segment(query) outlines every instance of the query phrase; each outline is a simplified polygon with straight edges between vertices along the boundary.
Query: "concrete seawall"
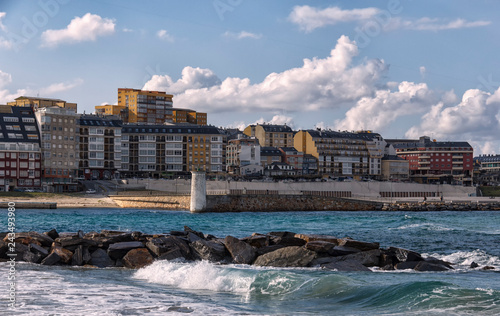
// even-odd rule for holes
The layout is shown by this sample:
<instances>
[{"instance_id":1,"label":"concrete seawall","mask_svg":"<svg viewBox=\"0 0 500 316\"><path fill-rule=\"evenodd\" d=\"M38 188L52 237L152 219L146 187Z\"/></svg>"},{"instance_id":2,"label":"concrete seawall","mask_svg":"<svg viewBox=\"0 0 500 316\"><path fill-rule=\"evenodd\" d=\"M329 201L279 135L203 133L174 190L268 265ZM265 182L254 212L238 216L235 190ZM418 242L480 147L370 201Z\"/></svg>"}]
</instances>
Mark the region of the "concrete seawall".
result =
<instances>
[{"instance_id":1,"label":"concrete seawall","mask_svg":"<svg viewBox=\"0 0 500 316\"><path fill-rule=\"evenodd\" d=\"M57 203L55 202L18 202L14 201L12 202L16 204L13 206L17 209L56 209L57 207ZM7 209L9 206L9 202L0 202L0 209Z\"/></svg>"}]
</instances>

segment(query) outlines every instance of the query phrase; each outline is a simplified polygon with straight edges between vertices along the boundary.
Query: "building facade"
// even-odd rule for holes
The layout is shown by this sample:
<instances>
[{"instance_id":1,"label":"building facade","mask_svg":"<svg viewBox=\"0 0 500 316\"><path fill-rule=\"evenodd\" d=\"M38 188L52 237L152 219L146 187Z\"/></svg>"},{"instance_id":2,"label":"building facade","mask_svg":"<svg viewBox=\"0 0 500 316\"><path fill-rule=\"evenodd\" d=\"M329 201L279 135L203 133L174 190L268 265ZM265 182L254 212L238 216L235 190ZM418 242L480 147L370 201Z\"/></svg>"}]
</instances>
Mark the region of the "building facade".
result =
<instances>
[{"instance_id":1,"label":"building facade","mask_svg":"<svg viewBox=\"0 0 500 316\"><path fill-rule=\"evenodd\" d=\"M108 180L116 178L119 176L118 170L121 169L121 149L122 121L117 117L102 117L95 115L87 115L83 114L77 120L77 124L76 128L79 157L79 164L78 177L88 180Z\"/></svg>"},{"instance_id":2,"label":"building facade","mask_svg":"<svg viewBox=\"0 0 500 316\"><path fill-rule=\"evenodd\" d=\"M282 152L283 161L289 165L295 170L297 175L301 175L303 172L303 166L304 154L293 147L281 147L278 149Z\"/></svg>"},{"instance_id":3,"label":"building facade","mask_svg":"<svg viewBox=\"0 0 500 316\"><path fill-rule=\"evenodd\" d=\"M40 133L32 107L22 107L2 105L0 108L0 191L22 190L29 189L41 189L41 164Z\"/></svg>"},{"instance_id":4,"label":"building facade","mask_svg":"<svg viewBox=\"0 0 500 316\"><path fill-rule=\"evenodd\" d=\"M123 88L118 88L118 107L127 109L128 113L128 121L123 123L136 123L163 124L167 119L167 118L172 116L172 111L173 103L172 101L173 95L158 91L151 91Z\"/></svg>"},{"instance_id":5,"label":"building facade","mask_svg":"<svg viewBox=\"0 0 500 316\"><path fill-rule=\"evenodd\" d=\"M274 147L261 147L261 155L260 153L261 159L261 165L264 169L265 168L273 163L278 162L282 162L282 153L278 148Z\"/></svg>"},{"instance_id":6,"label":"building facade","mask_svg":"<svg viewBox=\"0 0 500 316\"><path fill-rule=\"evenodd\" d=\"M224 163L225 147L224 135L216 128L212 126L182 125L183 124L161 125L129 124L123 126L122 143L122 166L120 170L124 177L151 177L155 178L168 177L178 174L189 174L194 170L202 170L208 173L216 173L225 171Z\"/></svg>"},{"instance_id":7,"label":"building facade","mask_svg":"<svg viewBox=\"0 0 500 316\"><path fill-rule=\"evenodd\" d=\"M79 116L73 110L55 106L51 107L39 108L35 113L41 133L42 167L42 182L43 190L47 192L70 192L77 191L77 183L76 179L78 175L79 146L77 142L76 124Z\"/></svg>"},{"instance_id":8,"label":"building facade","mask_svg":"<svg viewBox=\"0 0 500 316\"><path fill-rule=\"evenodd\" d=\"M473 168L473 147L467 142L452 142L448 141L444 142L431 141L428 136L423 136L418 140L388 140L388 142L393 143L397 156L409 161L410 178L414 181L422 183L444 183L453 184L472 185Z\"/></svg>"},{"instance_id":9,"label":"building facade","mask_svg":"<svg viewBox=\"0 0 500 316\"><path fill-rule=\"evenodd\" d=\"M372 142L372 137L362 133L356 133L340 132L320 130L301 130L295 136L295 148L299 151L314 156L318 161L318 174L336 177L342 176L351 177L358 179L370 175L370 152L367 146L367 142Z\"/></svg>"},{"instance_id":10,"label":"building facade","mask_svg":"<svg viewBox=\"0 0 500 316\"><path fill-rule=\"evenodd\" d=\"M39 108L49 107L53 107L55 106L67 109L70 109L77 112L77 104L64 101L65 100L58 99L44 98L24 96L17 97L14 102L8 102L8 105L13 106L26 107L30 107L35 110Z\"/></svg>"},{"instance_id":11,"label":"building facade","mask_svg":"<svg viewBox=\"0 0 500 316\"><path fill-rule=\"evenodd\" d=\"M260 165L261 159L260 155L261 153L261 148L257 139L253 138L241 138L228 141L226 149L226 172L233 174L245 175L258 174L262 174L263 167Z\"/></svg>"},{"instance_id":12,"label":"building facade","mask_svg":"<svg viewBox=\"0 0 500 316\"><path fill-rule=\"evenodd\" d=\"M250 125L245 128L243 132L246 135L250 137L254 137L258 139L261 147L294 147L294 132L290 127L285 125L258 124L256 125Z\"/></svg>"}]
</instances>

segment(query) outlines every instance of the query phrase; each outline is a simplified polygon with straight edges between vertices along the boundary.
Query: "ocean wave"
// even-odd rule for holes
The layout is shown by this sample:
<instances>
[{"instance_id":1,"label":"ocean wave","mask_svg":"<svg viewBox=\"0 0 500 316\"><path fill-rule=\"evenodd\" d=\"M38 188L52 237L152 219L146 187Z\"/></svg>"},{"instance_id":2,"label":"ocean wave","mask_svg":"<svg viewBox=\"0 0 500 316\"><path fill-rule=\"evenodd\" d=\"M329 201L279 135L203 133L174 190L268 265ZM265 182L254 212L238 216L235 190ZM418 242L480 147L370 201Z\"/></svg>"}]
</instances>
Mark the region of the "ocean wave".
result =
<instances>
[{"instance_id":1,"label":"ocean wave","mask_svg":"<svg viewBox=\"0 0 500 316\"><path fill-rule=\"evenodd\" d=\"M469 270L472 263L474 262L478 264L480 268L486 266L490 266L495 268L495 270L500 269L500 258L497 256L491 255L484 251L485 250L477 249L472 251L461 251L455 252L451 254L443 255L435 253L429 254L422 254L425 256L431 256L442 260L447 261L455 265L458 270Z\"/></svg>"},{"instance_id":2,"label":"ocean wave","mask_svg":"<svg viewBox=\"0 0 500 316\"><path fill-rule=\"evenodd\" d=\"M454 229L447 227L446 227L440 224L426 223L417 223L413 224L403 225L395 228L393 229L399 230L416 229L420 229L428 231L451 231Z\"/></svg>"}]
</instances>

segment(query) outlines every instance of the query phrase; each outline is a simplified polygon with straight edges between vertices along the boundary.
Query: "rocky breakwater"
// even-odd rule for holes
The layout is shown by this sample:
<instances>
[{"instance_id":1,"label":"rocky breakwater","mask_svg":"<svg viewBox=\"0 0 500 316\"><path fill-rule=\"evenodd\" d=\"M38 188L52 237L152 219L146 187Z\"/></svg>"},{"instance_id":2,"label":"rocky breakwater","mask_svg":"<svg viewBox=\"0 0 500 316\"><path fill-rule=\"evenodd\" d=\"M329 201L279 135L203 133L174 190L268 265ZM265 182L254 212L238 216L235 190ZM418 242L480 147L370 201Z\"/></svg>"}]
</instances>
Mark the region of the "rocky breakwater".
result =
<instances>
[{"instance_id":1,"label":"rocky breakwater","mask_svg":"<svg viewBox=\"0 0 500 316\"><path fill-rule=\"evenodd\" d=\"M8 248L11 241L6 234L0 244L0 256L5 262L9 258L8 253L17 252L16 260L46 265L63 265L97 267L101 268L112 267L140 268L150 264L155 260L205 260L218 263L232 263L276 267L320 267L327 270L346 271L373 271L369 268L385 270L393 270L412 269L418 271L446 271L454 268L450 263L430 257L426 258L416 252L400 248L390 247L382 250L377 243L357 241L352 239L320 235L306 235L287 232L271 232L267 234L255 234L240 239L230 236L223 238L207 235L185 227L183 231L173 231L168 234L151 235L138 232L101 231L84 234L83 232L58 234L55 230L43 233L31 232L17 233L15 239L15 249Z\"/></svg>"}]
</instances>

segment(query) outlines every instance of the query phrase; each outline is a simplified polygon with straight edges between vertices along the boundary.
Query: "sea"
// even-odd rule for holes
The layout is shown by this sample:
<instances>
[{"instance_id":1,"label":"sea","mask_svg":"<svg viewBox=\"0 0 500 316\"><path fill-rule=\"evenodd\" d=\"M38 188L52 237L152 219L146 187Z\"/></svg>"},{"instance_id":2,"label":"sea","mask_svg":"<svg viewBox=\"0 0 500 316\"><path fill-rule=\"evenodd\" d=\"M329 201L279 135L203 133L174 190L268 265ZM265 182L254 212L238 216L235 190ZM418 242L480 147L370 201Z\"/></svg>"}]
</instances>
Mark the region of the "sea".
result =
<instances>
[{"instance_id":1,"label":"sea","mask_svg":"<svg viewBox=\"0 0 500 316\"><path fill-rule=\"evenodd\" d=\"M383 248L391 246L409 249L453 263L456 269L445 272L416 272L412 270L395 271L349 272L328 271L317 268L274 268L232 264L226 265L207 262L159 261L141 269L108 268L102 269L78 267L46 266L16 262L15 309L9 308L8 263L0 263L0 282L3 286L0 298L0 315L284 315L500 315L500 212L457 212L453 211L431 212L328 212L257 212L192 214L186 211L170 211L139 209L80 209L26 210L18 209L15 214L16 232L30 231L45 232L54 228L59 232L114 230L150 233L168 233L175 230L183 230L184 226L219 237L227 236L244 237L256 232L287 231L306 234L321 234L379 243ZM7 231L7 210L0 210L0 231ZM485 266L491 266L496 270L481 270ZM480 268L471 268L471 262L477 263Z\"/></svg>"}]
</instances>

